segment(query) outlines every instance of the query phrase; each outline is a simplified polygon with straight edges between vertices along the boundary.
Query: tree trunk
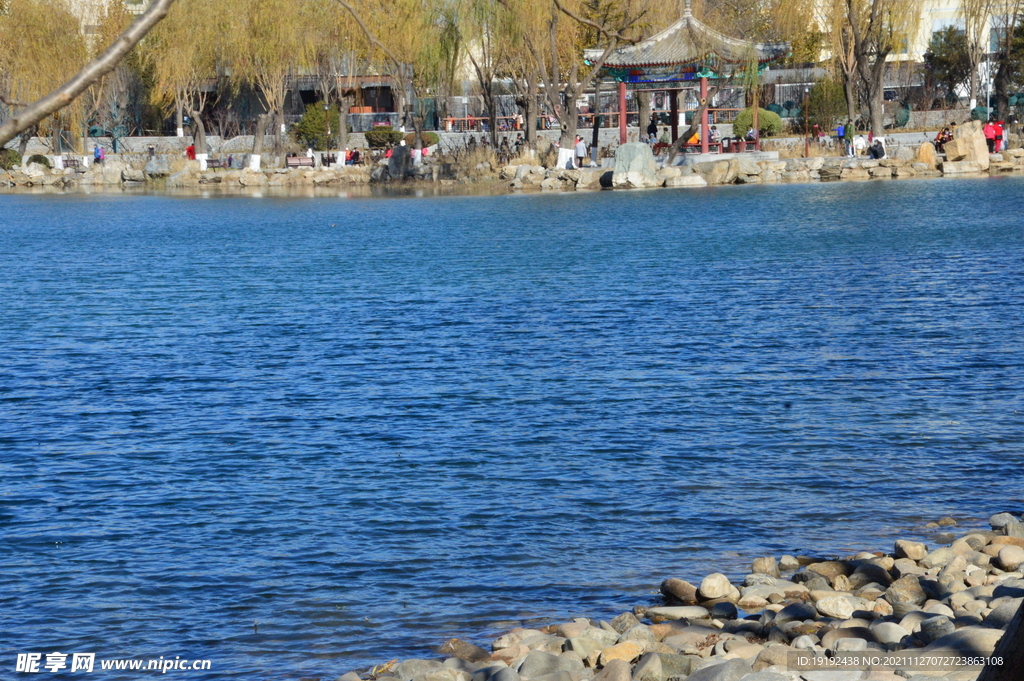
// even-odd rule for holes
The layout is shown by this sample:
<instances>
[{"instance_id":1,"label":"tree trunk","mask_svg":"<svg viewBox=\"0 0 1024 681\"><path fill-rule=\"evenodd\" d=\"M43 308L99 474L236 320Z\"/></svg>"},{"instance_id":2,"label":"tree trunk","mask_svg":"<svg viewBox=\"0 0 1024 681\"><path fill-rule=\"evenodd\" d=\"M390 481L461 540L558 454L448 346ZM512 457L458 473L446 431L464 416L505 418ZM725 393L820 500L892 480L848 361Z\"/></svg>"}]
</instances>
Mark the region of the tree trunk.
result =
<instances>
[{"instance_id":1,"label":"tree trunk","mask_svg":"<svg viewBox=\"0 0 1024 681\"><path fill-rule=\"evenodd\" d=\"M525 138L527 147L532 150L536 150L536 142L537 136L536 129L538 86L538 80L533 74L528 78L527 93L524 109L524 114Z\"/></svg>"},{"instance_id":2,"label":"tree trunk","mask_svg":"<svg viewBox=\"0 0 1024 681\"><path fill-rule=\"evenodd\" d=\"M262 156L266 132L266 128L272 118L270 113L260 114L257 121L252 154L255 156Z\"/></svg>"},{"instance_id":3,"label":"tree trunk","mask_svg":"<svg viewBox=\"0 0 1024 681\"><path fill-rule=\"evenodd\" d=\"M184 133L183 126L184 128L183 117L184 104L182 99L176 96L175 108L176 106L176 137L183 137Z\"/></svg>"},{"instance_id":4,"label":"tree trunk","mask_svg":"<svg viewBox=\"0 0 1024 681\"><path fill-rule=\"evenodd\" d=\"M32 137L35 136L38 130L38 124L27 129L21 134L18 148L19 156L24 157L27 151L27 147Z\"/></svg>"},{"instance_id":5,"label":"tree trunk","mask_svg":"<svg viewBox=\"0 0 1024 681\"><path fill-rule=\"evenodd\" d=\"M854 121L858 118L857 111L857 86L855 74L844 74L844 92L846 100L848 121Z\"/></svg>"},{"instance_id":6,"label":"tree trunk","mask_svg":"<svg viewBox=\"0 0 1024 681\"><path fill-rule=\"evenodd\" d=\"M348 137L347 114L349 109L353 104L353 97L350 95L342 95L340 99L339 112L339 152L343 153L348 147ZM340 157L338 162L344 164L344 158Z\"/></svg>"},{"instance_id":7,"label":"tree trunk","mask_svg":"<svg viewBox=\"0 0 1024 681\"><path fill-rule=\"evenodd\" d=\"M566 102L559 120L561 132L560 137L560 143L563 148L571 148L574 146L578 123L578 112L575 94L571 89L565 93L566 97Z\"/></svg>"},{"instance_id":8,"label":"tree trunk","mask_svg":"<svg viewBox=\"0 0 1024 681\"><path fill-rule=\"evenodd\" d=\"M868 103L871 128L872 133L876 137L884 136L884 89L879 81L874 88L869 87L869 98Z\"/></svg>"},{"instance_id":9,"label":"tree trunk","mask_svg":"<svg viewBox=\"0 0 1024 681\"><path fill-rule=\"evenodd\" d=\"M410 117L415 133L413 147L413 149L420 150L423 148L423 133L425 122L425 115L423 115L419 112L415 110Z\"/></svg>"},{"instance_id":10,"label":"tree trunk","mask_svg":"<svg viewBox=\"0 0 1024 681\"><path fill-rule=\"evenodd\" d=\"M285 126L285 109L283 106L278 112L278 120L274 121L273 132L273 154L280 154L284 151L285 145L285 134L281 131Z\"/></svg>"},{"instance_id":11,"label":"tree trunk","mask_svg":"<svg viewBox=\"0 0 1024 681\"><path fill-rule=\"evenodd\" d=\"M1002 55L997 55L998 67L994 79L996 102L997 118L1004 121L1007 119L1009 111L1009 103L1010 73L1009 60Z\"/></svg>"},{"instance_id":12,"label":"tree trunk","mask_svg":"<svg viewBox=\"0 0 1024 681\"><path fill-rule=\"evenodd\" d=\"M978 71L979 65L972 63L971 68L971 72L969 84L970 109L974 109L977 105L978 87Z\"/></svg>"},{"instance_id":13,"label":"tree trunk","mask_svg":"<svg viewBox=\"0 0 1024 681\"><path fill-rule=\"evenodd\" d=\"M674 162L675 157L679 153L683 146L700 128L700 123L704 114L718 90L717 86L709 88L705 102L696 109L692 117L690 126L672 144L668 153L668 158L665 163L666 166L671 166ZM760 134L758 130L758 139Z\"/></svg>"},{"instance_id":14,"label":"tree trunk","mask_svg":"<svg viewBox=\"0 0 1024 681\"><path fill-rule=\"evenodd\" d=\"M591 150L599 150L601 122L601 80L595 82L595 103L592 124L592 129Z\"/></svg>"},{"instance_id":15,"label":"tree trunk","mask_svg":"<svg viewBox=\"0 0 1024 681\"><path fill-rule=\"evenodd\" d=\"M51 139L51 152L56 155L61 155L61 124L59 116L55 116L52 124Z\"/></svg>"},{"instance_id":16,"label":"tree trunk","mask_svg":"<svg viewBox=\"0 0 1024 681\"><path fill-rule=\"evenodd\" d=\"M992 656L994 658L1002 658L1002 665L996 666L989 664L984 668L977 681L1024 681L1024 603L1022 603L1016 614L1007 627Z\"/></svg>"},{"instance_id":17,"label":"tree trunk","mask_svg":"<svg viewBox=\"0 0 1024 681\"><path fill-rule=\"evenodd\" d=\"M199 112L194 110L189 112L193 120L195 127L194 141L195 153L198 155L202 154L204 155L208 153L207 149L207 145L205 127Z\"/></svg>"},{"instance_id":18,"label":"tree trunk","mask_svg":"<svg viewBox=\"0 0 1024 681\"><path fill-rule=\"evenodd\" d=\"M650 110L651 93L647 90L638 90L637 96L639 111L639 129L641 138L645 137L651 121Z\"/></svg>"}]
</instances>

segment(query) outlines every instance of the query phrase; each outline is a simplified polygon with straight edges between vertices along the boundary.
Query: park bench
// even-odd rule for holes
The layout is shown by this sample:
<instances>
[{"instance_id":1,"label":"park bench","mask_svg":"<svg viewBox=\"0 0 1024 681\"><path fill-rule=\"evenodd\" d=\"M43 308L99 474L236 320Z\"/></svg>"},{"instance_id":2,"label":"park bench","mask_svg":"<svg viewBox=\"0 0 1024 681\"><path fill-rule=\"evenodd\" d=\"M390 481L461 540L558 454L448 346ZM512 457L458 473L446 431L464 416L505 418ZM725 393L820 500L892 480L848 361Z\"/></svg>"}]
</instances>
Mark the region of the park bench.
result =
<instances>
[{"instance_id":1,"label":"park bench","mask_svg":"<svg viewBox=\"0 0 1024 681\"><path fill-rule=\"evenodd\" d=\"M226 159L208 159L206 163L208 169L221 168L228 168Z\"/></svg>"},{"instance_id":2,"label":"park bench","mask_svg":"<svg viewBox=\"0 0 1024 681\"><path fill-rule=\"evenodd\" d=\"M314 159L306 156L292 156L290 157L286 157L286 168L311 167L315 166Z\"/></svg>"},{"instance_id":3,"label":"park bench","mask_svg":"<svg viewBox=\"0 0 1024 681\"><path fill-rule=\"evenodd\" d=\"M337 162L337 154L329 154L321 153L321 162L325 167L329 167Z\"/></svg>"},{"instance_id":4,"label":"park bench","mask_svg":"<svg viewBox=\"0 0 1024 681\"><path fill-rule=\"evenodd\" d=\"M62 163L64 168L69 168L73 169L77 172L85 172L81 162L78 158L68 157L62 157Z\"/></svg>"}]
</instances>

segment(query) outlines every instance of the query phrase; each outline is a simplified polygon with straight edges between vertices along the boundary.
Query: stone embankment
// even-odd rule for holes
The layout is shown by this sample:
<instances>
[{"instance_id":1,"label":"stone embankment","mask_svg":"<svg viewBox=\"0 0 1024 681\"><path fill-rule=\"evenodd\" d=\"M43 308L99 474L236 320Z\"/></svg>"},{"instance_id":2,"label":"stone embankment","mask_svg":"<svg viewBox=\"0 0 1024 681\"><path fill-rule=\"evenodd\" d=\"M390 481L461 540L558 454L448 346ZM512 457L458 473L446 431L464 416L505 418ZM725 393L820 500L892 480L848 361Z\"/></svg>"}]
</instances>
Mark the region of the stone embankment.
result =
<instances>
[{"instance_id":1,"label":"stone embankment","mask_svg":"<svg viewBox=\"0 0 1024 681\"><path fill-rule=\"evenodd\" d=\"M983 657L991 655L1004 631L1024 601L1024 528L1020 518L1002 512L989 520L993 530L935 536L946 544L934 547L916 541L898 540L892 553L864 552L841 558L790 556L757 558L740 585L719 573L706 576L698 584L670 577L660 585L665 604L657 607L637 607L606 622L584 618L537 628L515 628L492 641L491 651L455 638L438 648L438 658L394 660L363 673L347 672L337 681L676 681L844 681L848 679L972 681L982 668L923 662L936 656ZM904 662L870 672L847 671L845 676L827 665L799 669L799 656L875 653L908 660L916 656L920 663ZM940 531L951 529L956 522L948 518L930 526Z\"/></svg>"},{"instance_id":2,"label":"stone embankment","mask_svg":"<svg viewBox=\"0 0 1024 681\"><path fill-rule=\"evenodd\" d=\"M413 164L408 147L397 147L393 156L368 166L354 166L251 170L219 169L201 170L198 162L160 155L152 159L111 158L101 166L52 170L38 163L0 172L0 187L53 186L63 188L99 186L193 188L214 185L225 187L282 187L354 185L393 180L414 180L446 184L502 180L513 191L529 190L560 191L670 187L702 187L713 185L895 179L922 177L989 175L1024 172L1024 149L1016 148L989 155L980 124L975 122L958 127L956 138L945 145L945 154L938 155L931 143L891 148L889 157L877 160L861 157L765 158L766 154L734 154L691 163L684 154L681 165L659 166L648 144L630 143L617 147L613 168L554 169L532 164L509 165L496 170L490 161L456 164L437 154L428 155L421 164Z\"/></svg>"},{"instance_id":3,"label":"stone embankment","mask_svg":"<svg viewBox=\"0 0 1024 681\"><path fill-rule=\"evenodd\" d=\"M371 169L361 166L346 166L339 168L308 168L253 170L222 169L201 171L197 161L178 163L182 167L173 173L167 161L158 157L155 162L151 162L141 169L113 159L101 165L91 165L87 168L51 169L35 162L9 171L0 170L0 187L25 187L50 186L68 189L77 187L124 188L159 186L171 188L220 186L227 187L257 187L318 186L349 184L367 184L371 179Z\"/></svg>"}]
</instances>

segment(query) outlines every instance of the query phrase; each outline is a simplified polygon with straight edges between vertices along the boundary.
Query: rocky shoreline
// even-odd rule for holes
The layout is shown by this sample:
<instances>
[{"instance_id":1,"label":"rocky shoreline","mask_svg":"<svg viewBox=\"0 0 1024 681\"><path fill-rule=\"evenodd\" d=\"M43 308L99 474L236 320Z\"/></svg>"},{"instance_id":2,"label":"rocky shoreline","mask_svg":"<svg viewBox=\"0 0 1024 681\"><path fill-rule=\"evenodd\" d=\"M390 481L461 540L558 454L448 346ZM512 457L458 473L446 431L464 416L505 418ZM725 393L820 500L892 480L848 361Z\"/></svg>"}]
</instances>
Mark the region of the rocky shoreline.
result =
<instances>
[{"instance_id":1,"label":"rocky shoreline","mask_svg":"<svg viewBox=\"0 0 1024 681\"><path fill-rule=\"evenodd\" d=\"M779 159L776 152L724 154L719 158L680 156L681 165L666 165L655 158L648 144L630 143L617 147L613 167L566 169L539 166L534 155L500 168L486 160L456 163L440 155L427 156L422 163L413 164L407 147L399 147L393 156L370 165L263 169L203 169L201 162L163 156L123 155L96 166L51 169L40 163L30 163L8 171L0 170L0 189L47 187L65 190L80 188L121 189L250 189L302 187L333 188L404 185L411 183L446 187L495 185L500 191L565 191L655 188L695 188L720 185L790 183L997 175L1024 173L1024 147L989 154L978 122L958 127L957 138L947 143L944 154L938 154L931 143L893 148L889 157L878 159L845 156Z\"/></svg>"},{"instance_id":2,"label":"rocky shoreline","mask_svg":"<svg viewBox=\"0 0 1024 681\"><path fill-rule=\"evenodd\" d=\"M758 557L741 584L734 584L722 573L707 574L698 584L671 577L660 585L664 604L654 607L638 606L607 621L582 618L538 628L515 628L493 640L490 651L460 639L447 640L432 658L393 660L364 671L344 673L337 681L729 681L844 681L848 679L973 681L1024 601L1024 520L1004 512L990 518L991 530L973 531L958 537L945 531L943 546L905 540L896 541L893 552L864 552L837 558L806 556ZM858 664L835 665L841 656L869 658L871 664ZM956 521L946 517L928 528L952 530Z\"/></svg>"}]
</instances>

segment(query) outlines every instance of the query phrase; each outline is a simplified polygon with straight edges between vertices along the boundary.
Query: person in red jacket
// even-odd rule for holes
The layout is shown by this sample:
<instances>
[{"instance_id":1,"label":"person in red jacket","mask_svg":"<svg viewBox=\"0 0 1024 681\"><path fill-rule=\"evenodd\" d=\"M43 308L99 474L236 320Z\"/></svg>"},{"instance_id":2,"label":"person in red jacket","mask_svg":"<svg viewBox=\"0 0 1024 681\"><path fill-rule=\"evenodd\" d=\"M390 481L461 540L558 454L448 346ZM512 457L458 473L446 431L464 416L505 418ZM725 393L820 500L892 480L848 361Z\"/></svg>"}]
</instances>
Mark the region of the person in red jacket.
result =
<instances>
[{"instance_id":1,"label":"person in red jacket","mask_svg":"<svg viewBox=\"0 0 1024 681\"><path fill-rule=\"evenodd\" d=\"M990 120L983 128L983 132L988 148L989 153L994 153L994 149L996 134L996 127L994 121Z\"/></svg>"},{"instance_id":2,"label":"person in red jacket","mask_svg":"<svg viewBox=\"0 0 1024 681\"><path fill-rule=\"evenodd\" d=\"M995 152L999 152L1005 147L1004 138L1004 121L997 121L995 124L996 130L995 143L994 148Z\"/></svg>"}]
</instances>

